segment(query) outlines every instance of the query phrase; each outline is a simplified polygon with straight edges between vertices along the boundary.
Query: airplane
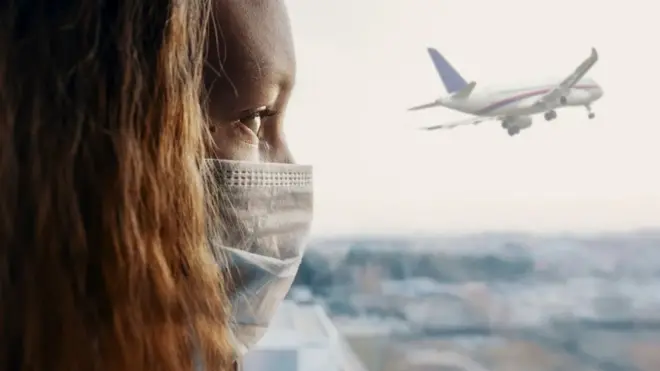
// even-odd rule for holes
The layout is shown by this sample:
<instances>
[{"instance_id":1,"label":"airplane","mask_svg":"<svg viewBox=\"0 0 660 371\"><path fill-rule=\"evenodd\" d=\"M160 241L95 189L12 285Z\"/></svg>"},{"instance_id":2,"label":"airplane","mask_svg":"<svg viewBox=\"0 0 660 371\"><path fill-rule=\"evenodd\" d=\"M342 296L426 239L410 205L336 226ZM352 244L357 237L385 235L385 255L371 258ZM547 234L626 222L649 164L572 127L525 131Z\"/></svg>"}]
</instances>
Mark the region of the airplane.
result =
<instances>
[{"instance_id":1,"label":"airplane","mask_svg":"<svg viewBox=\"0 0 660 371\"><path fill-rule=\"evenodd\" d=\"M478 124L489 121L498 121L511 137L532 126L532 115L543 113L546 121L551 121L557 118L557 108L583 106L587 109L589 119L593 119L595 115L591 108L592 103L601 98L604 92L601 86L592 79L585 76L599 59L596 49L592 47L590 56L585 60L567 77L562 80L549 81L506 88L483 88L475 90L476 82L472 81L468 83L435 48L427 48L428 52L436 70L448 94L430 103L412 107L408 111L416 111L440 106L476 116L469 119L423 128L425 130L450 129L461 126Z\"/></svg>"}]
</instances>

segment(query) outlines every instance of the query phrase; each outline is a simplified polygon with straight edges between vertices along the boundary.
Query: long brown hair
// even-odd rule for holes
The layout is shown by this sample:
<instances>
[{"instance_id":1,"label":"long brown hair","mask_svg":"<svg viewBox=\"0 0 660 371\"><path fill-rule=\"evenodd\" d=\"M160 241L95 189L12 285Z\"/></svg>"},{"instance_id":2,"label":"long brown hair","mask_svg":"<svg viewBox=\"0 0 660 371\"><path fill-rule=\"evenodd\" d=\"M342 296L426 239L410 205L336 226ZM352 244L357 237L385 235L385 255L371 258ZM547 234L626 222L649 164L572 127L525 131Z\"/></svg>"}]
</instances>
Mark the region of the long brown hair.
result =
<instances>
[{"instance_id":1,"label":"long brown hair","mask_svg":"<svg viewBox=\"0 0 660 371\"><path fill-rule=\"evenodd\" d=\"M204 174L202 167L205 133L203 112L200 106L200 88L205 34L210 8L209 0L133 0L99 1L7 0L0 5L0 370L107 371L132 370L191 371L196 359L212 370L226 369L231 358L226 326L228 313L222 282L210 256L205 235Z\"/></svg>"}]
</instances>

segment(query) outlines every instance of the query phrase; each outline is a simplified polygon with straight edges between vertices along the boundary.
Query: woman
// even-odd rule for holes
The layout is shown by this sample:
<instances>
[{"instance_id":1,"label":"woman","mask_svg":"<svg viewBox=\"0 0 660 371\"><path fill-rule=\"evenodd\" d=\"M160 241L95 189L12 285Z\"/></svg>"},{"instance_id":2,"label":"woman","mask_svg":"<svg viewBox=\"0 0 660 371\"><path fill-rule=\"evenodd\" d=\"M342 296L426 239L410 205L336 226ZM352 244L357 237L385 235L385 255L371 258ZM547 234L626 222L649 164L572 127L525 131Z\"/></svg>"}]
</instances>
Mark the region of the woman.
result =
<instances>
[{"instance_id":1,"label":"woman","mask_svg":"<svg viewBox=\"0 0 660 371\"><path fill-rule=\"evenodd\" d=\"M25 0L10 0L0 3L0 359L1 370L156 370L171 371L192 370L197 364L211 370L229 369L232 361L258 339L259 333L251 328L265 325L289 279L269 280L278 287L250 300L259 310L239 310L250 304L234 299L269 272L278 276L285 267L296 269L303 237L309 224L310 199L308 169L285 165L256 164L225 160L290 160L281 135L281 119L293 78L293 65L279 68L278 42L290 46L287 21L279 0L245 1L217 0L212 5L203 0L127 0L112 2ZM286 226L275 211L294 208L301 215L288 231L266 227L272 219ZM211 257L211 250L222 265L229 263L238 276L228 285ZM259 258L267 259L260 270L250 269ZM209 67L203 72L203 61L208 43ZM208 108L212 124L207 126L202 107ZM205 139L210 127L214 142L210 148ZM203 106L199 101L205 85L208 91ZM213 30L210 44L206 39L208 26ZM209 147L215 160L205 160ZM262 80L253 81L257 70Z\"/></svg>"},{"instance_id":2,"label":"woman","mask_svg":"<svg viewBox=\"0 0 660 371\"><path fill-rule=\"evenodd\" d=\"M235 357L240 357L263 336L268 323L289 289L300 264L312 217L312 179L310 166L294 165L283 134L283 118L295 79L295 57L288 16L283 0L215 0L208 35L208 53L204 71L205 101L210 117L214 158L225 161L210 161L222 192L216 193L221 204L232 206L217 208L221 222L217 226L233 226L213 230L212 239L214 247L229 246L221 249L229 256L231 279L229 290L232 310L230 338Z\"/></svg>"}]
</instances>

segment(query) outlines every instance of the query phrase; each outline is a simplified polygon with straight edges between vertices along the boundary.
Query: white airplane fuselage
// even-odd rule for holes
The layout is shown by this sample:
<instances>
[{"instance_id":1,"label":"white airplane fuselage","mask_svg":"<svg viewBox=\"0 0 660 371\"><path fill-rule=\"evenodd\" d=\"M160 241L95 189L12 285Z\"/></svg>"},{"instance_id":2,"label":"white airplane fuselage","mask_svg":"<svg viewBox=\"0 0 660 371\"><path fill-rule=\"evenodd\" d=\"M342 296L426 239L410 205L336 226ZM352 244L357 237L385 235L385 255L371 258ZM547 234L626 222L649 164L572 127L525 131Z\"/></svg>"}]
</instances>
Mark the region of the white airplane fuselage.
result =
<instances>
[{"instance_id":1,"label":"white airplane fuselage","mask_svg":"<svg viewBox=\"0 0 660 371\"><path fill-rule=\"evenodd\" d=\"M450 96L439 98L436 104L458 111L478 116L521 116L539 114L548 111L548 107L540 107L535 104L541 96L551 91L556 86L558 78L545 83L531 84L527 86L504 88L476 88L468 97L454 97ZM603 94L603 89L593 79L585 77L571 88L562 104L558 103L554 109L564 107L588 107L594 102L601 98Z\"/></svg>"},{"instance_id":2,"label":"white airplane fuselage","mask_svg":"<svg viewBox=\"0 0 660 371\"><path fill-rule=\"evenodd\" d=\"M447 92L446 96L437 99L433 102L409 108L409 112L441 106L472 115L469 119L435 125L423 129L427 130L450 129L460 126L475 125L488 121L498 121L511 137L532 126L533 115L542 113L546 121L551 121L557 118L557 109L574 106L584 106L587 110L589 120L595 117L590 105L602 97L603 91L600 85L586 75L599 59L596 48L592 48L590 56L577 66L573 72L563 78L545 80L540 82L499 88L483 88L474 81L467 82L435 48L428 48L427 50L435 68Z\"/></svg>"}]
</instances>

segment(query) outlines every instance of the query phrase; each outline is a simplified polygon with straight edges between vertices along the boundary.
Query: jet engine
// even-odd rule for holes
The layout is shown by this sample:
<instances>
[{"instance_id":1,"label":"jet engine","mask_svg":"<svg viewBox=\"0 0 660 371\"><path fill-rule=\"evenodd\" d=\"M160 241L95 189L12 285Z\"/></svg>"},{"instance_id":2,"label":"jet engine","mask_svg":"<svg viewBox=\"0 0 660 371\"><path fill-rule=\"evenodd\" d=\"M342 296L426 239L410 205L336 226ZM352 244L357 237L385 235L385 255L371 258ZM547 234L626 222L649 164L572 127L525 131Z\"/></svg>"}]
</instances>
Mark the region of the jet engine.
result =
<instances>
[{"instance_id":1,"label":"jet engine","mask_svg":"<svg viewBox=\"0 0 660 371\"><path fill-rule=\"evenodd\" d=\"M508 118L502 122L502 127L507 130L508 134L512 136L518 134L521 130L529 128L532 124L532 118L529 116L521 116L515 117Z\"/></svg>"},{"instance_id":2,"label":"jet engine","mask_svg":"<svg viewBox=\"0 0 660 371\"><path fill-rule=\"evenodd\" d=\"M509 118L504 121L502 126L507 129L509 128L524 129L529 128L532 124L532 118L528 116L518 116L520 117L515 117Z\"/></svg>"}]
</instances>

